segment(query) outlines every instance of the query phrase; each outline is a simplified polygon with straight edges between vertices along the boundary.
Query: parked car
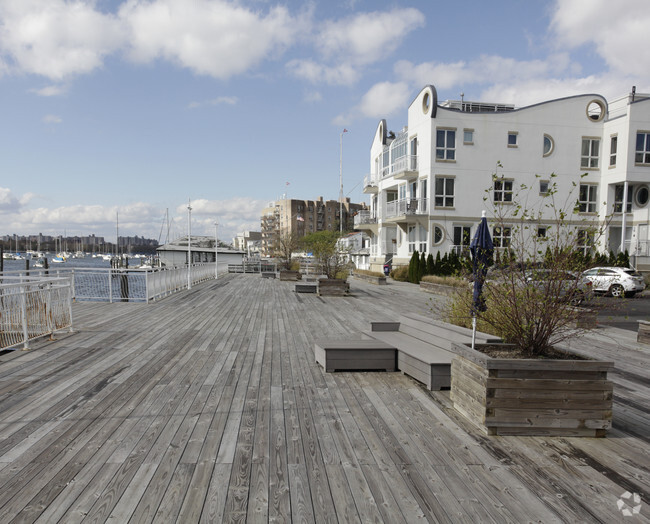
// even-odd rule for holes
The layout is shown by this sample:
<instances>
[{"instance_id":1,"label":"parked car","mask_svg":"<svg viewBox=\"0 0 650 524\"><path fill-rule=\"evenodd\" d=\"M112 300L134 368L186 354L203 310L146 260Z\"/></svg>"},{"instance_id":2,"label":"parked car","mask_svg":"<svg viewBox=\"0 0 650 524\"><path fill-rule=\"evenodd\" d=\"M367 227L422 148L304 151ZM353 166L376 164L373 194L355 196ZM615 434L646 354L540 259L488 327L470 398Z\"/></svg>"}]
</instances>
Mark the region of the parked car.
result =
<instances>
[{"instance_id":1,"label":"parked car","mask_svg":"<svg viewBox=\"0 0 650 524\"><path fill-rule=\"evenodd\" d=\"M548 290L557 296L560 302L568 303L574 306L578 306L584 301L590 298L592 294L592 282L581 276L568 271L556 271L545 269L533 269L526 272L526 283L541 291Z\"/></svg>"},{"instance_id":2,"label":"parked car","mask_svg":"<svg viewBox=\"0 0 650 524\"><path fill-rule=\"evenodd\" d=\"M638 292L642 291L646 288L643 276L634 269L615 267L596 267L583 272L581 276L591 282L593 291L599 293L605 293L615 297L632 297Z\"/></svg>"}]
</instances>

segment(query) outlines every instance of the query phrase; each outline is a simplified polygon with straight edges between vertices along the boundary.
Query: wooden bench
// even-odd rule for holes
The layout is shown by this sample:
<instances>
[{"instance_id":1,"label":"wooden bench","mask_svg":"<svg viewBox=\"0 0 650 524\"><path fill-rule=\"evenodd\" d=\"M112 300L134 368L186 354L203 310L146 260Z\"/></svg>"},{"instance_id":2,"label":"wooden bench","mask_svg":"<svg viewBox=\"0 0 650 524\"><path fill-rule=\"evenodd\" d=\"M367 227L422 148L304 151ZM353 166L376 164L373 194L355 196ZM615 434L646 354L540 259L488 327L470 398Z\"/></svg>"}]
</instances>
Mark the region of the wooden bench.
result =
<instances>
[{"instance_id":1,"label":"wooden bench","mask_svg":"<svg viewBox=\"0 0 650 524\"><path fill-rule=\"evenodd\" d=\"M455 355L451 348L453 343L471 343L472 333L469 329L434 320L417 314L402 314L399 322L371 322L371 331L363 334L366 339L373 339L382 341L393 346L397 349L397 366L399 370L425 384L429 389L434 390L451 387L451 362ZM501 342L500 338L477 331L476 338L476 343L486 343Z\"/></svg>"},{"instance_id":2,"label":"wooden bench","mask_svg":"<svg viewBox=\"0 0 650 524\"><path fill-rule=\"evenodd\" d=\"M261 274L262 278L271 278L275 279L276 277L276 273L274 272L262 272Z\"/></svg>"},{"instance_id":3,"label":"wooden bench","mask_svg":"<svg viewBox=\"0 0 650 524\"><path fill-rule=\"evenodd\" d=\"M396 371L396 349L392 346L379 340L322 340L315 342L315 360L328 372L339 370L377 370Z\"/></svg>"},{"instance_id":4,"label":"wooden bench","mask_svg":"<svg viewBox=\"0 0 650 524\"><path fill-rule=\"evenodd\" d=\"M312 293L316 294L317 292L318 285L315 283L303 283L299 284L295 284L295 292L298 293Z\"/></svg>"}]
</instances>

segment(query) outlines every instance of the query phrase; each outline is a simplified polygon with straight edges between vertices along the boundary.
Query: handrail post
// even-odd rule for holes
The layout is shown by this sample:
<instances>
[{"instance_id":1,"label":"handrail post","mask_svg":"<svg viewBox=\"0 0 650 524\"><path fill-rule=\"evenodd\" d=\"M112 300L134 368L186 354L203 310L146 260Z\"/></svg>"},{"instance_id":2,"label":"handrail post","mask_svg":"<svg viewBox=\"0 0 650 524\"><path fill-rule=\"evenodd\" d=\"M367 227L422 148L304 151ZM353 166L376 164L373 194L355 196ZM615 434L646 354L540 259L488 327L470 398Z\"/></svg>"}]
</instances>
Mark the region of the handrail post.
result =
<instances>
[{"instance_id":1,"label":"handrail post","mask_svg":"<svg viewBox=\"0 0 650 524\"><path fill-rule=\"evenodd\" d=\"M111 303L113 302L112 293L112 269L109 269L108 272L109 295L109 303Z\"/></svg>"},{"instance_id":2,"label":"handrail post","mask_svg":"<svg viewBox=\"0 0 650 524\"><path fill-rule=\"evenodd\" d=\"M20 295L21 299L21 314L22 318L23 338L23 350L29 350L28 320L27 322L27 286L21 286L21 291Z\"/></svg>"}]
</instances>

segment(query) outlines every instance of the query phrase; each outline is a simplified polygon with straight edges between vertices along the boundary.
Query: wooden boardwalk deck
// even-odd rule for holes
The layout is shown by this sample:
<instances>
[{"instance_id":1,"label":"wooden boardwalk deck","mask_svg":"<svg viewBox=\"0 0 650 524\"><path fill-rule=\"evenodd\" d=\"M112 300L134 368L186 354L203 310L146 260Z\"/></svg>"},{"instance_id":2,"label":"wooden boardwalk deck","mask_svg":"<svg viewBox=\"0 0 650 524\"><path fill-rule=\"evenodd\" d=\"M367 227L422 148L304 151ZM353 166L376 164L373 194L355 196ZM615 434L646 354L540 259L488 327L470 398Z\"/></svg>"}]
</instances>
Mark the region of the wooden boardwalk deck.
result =
<instances>
[{"instance_id":1,"label":"wooden boardwalk deck","mask_svg":"<svg viewBox=\"0 0 650 524\"><path fill-rule=\"evenodd\" d=\"M150 305L77 303L74 307L76 333L35 344L32 350L0 358L0 522L338 522L616 522L624 519L616 504L623 492L640 493L644 503L640 514L624 522L650 520L650 420L650 350L623 332L603 329L578 343L579 347L617 361L614 426L606 439L485 437L450 409L449 392L432 392L400 373L326 373L314 361L314 339L342 337L368 329L370 321L389 320L400 311L429 312L431 296L405 284L375 286L354 280L351 297L322 297L294 293L294 284L252 275L229 275Z\"/></svg>"}]
</instances>

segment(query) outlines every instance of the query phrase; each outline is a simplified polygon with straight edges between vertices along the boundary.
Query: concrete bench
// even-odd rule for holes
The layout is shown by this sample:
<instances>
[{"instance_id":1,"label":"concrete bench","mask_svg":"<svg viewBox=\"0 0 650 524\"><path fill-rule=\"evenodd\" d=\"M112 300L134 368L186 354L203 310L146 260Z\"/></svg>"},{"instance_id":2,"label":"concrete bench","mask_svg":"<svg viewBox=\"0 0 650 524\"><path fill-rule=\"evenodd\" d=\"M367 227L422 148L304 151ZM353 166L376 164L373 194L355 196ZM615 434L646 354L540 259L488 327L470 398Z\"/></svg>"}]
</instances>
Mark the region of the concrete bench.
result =
<instances>
[{"instance_id":1,"label":"concrete bench","mask_svg":"<svg viewBox=\"0 0 650 524\"><path fill-rule=\"evenodd\" d=\"M303 283L299 284L295 284L295 292L298 293L312 293L316 294L317 292L318 285L315 283Z\"/></svg>"},{"instance_id":2,"label":"concrete bench","mask_svg":"<svg viewBox=\"0 0 650 524\"><path fill-rule=\"evenodd\" d=\"M315 360L328 372L339 370L377 370L396 371L396 349L392 346L379 340L321 340L315 342Z\"/></svg>"}]
</instances>

